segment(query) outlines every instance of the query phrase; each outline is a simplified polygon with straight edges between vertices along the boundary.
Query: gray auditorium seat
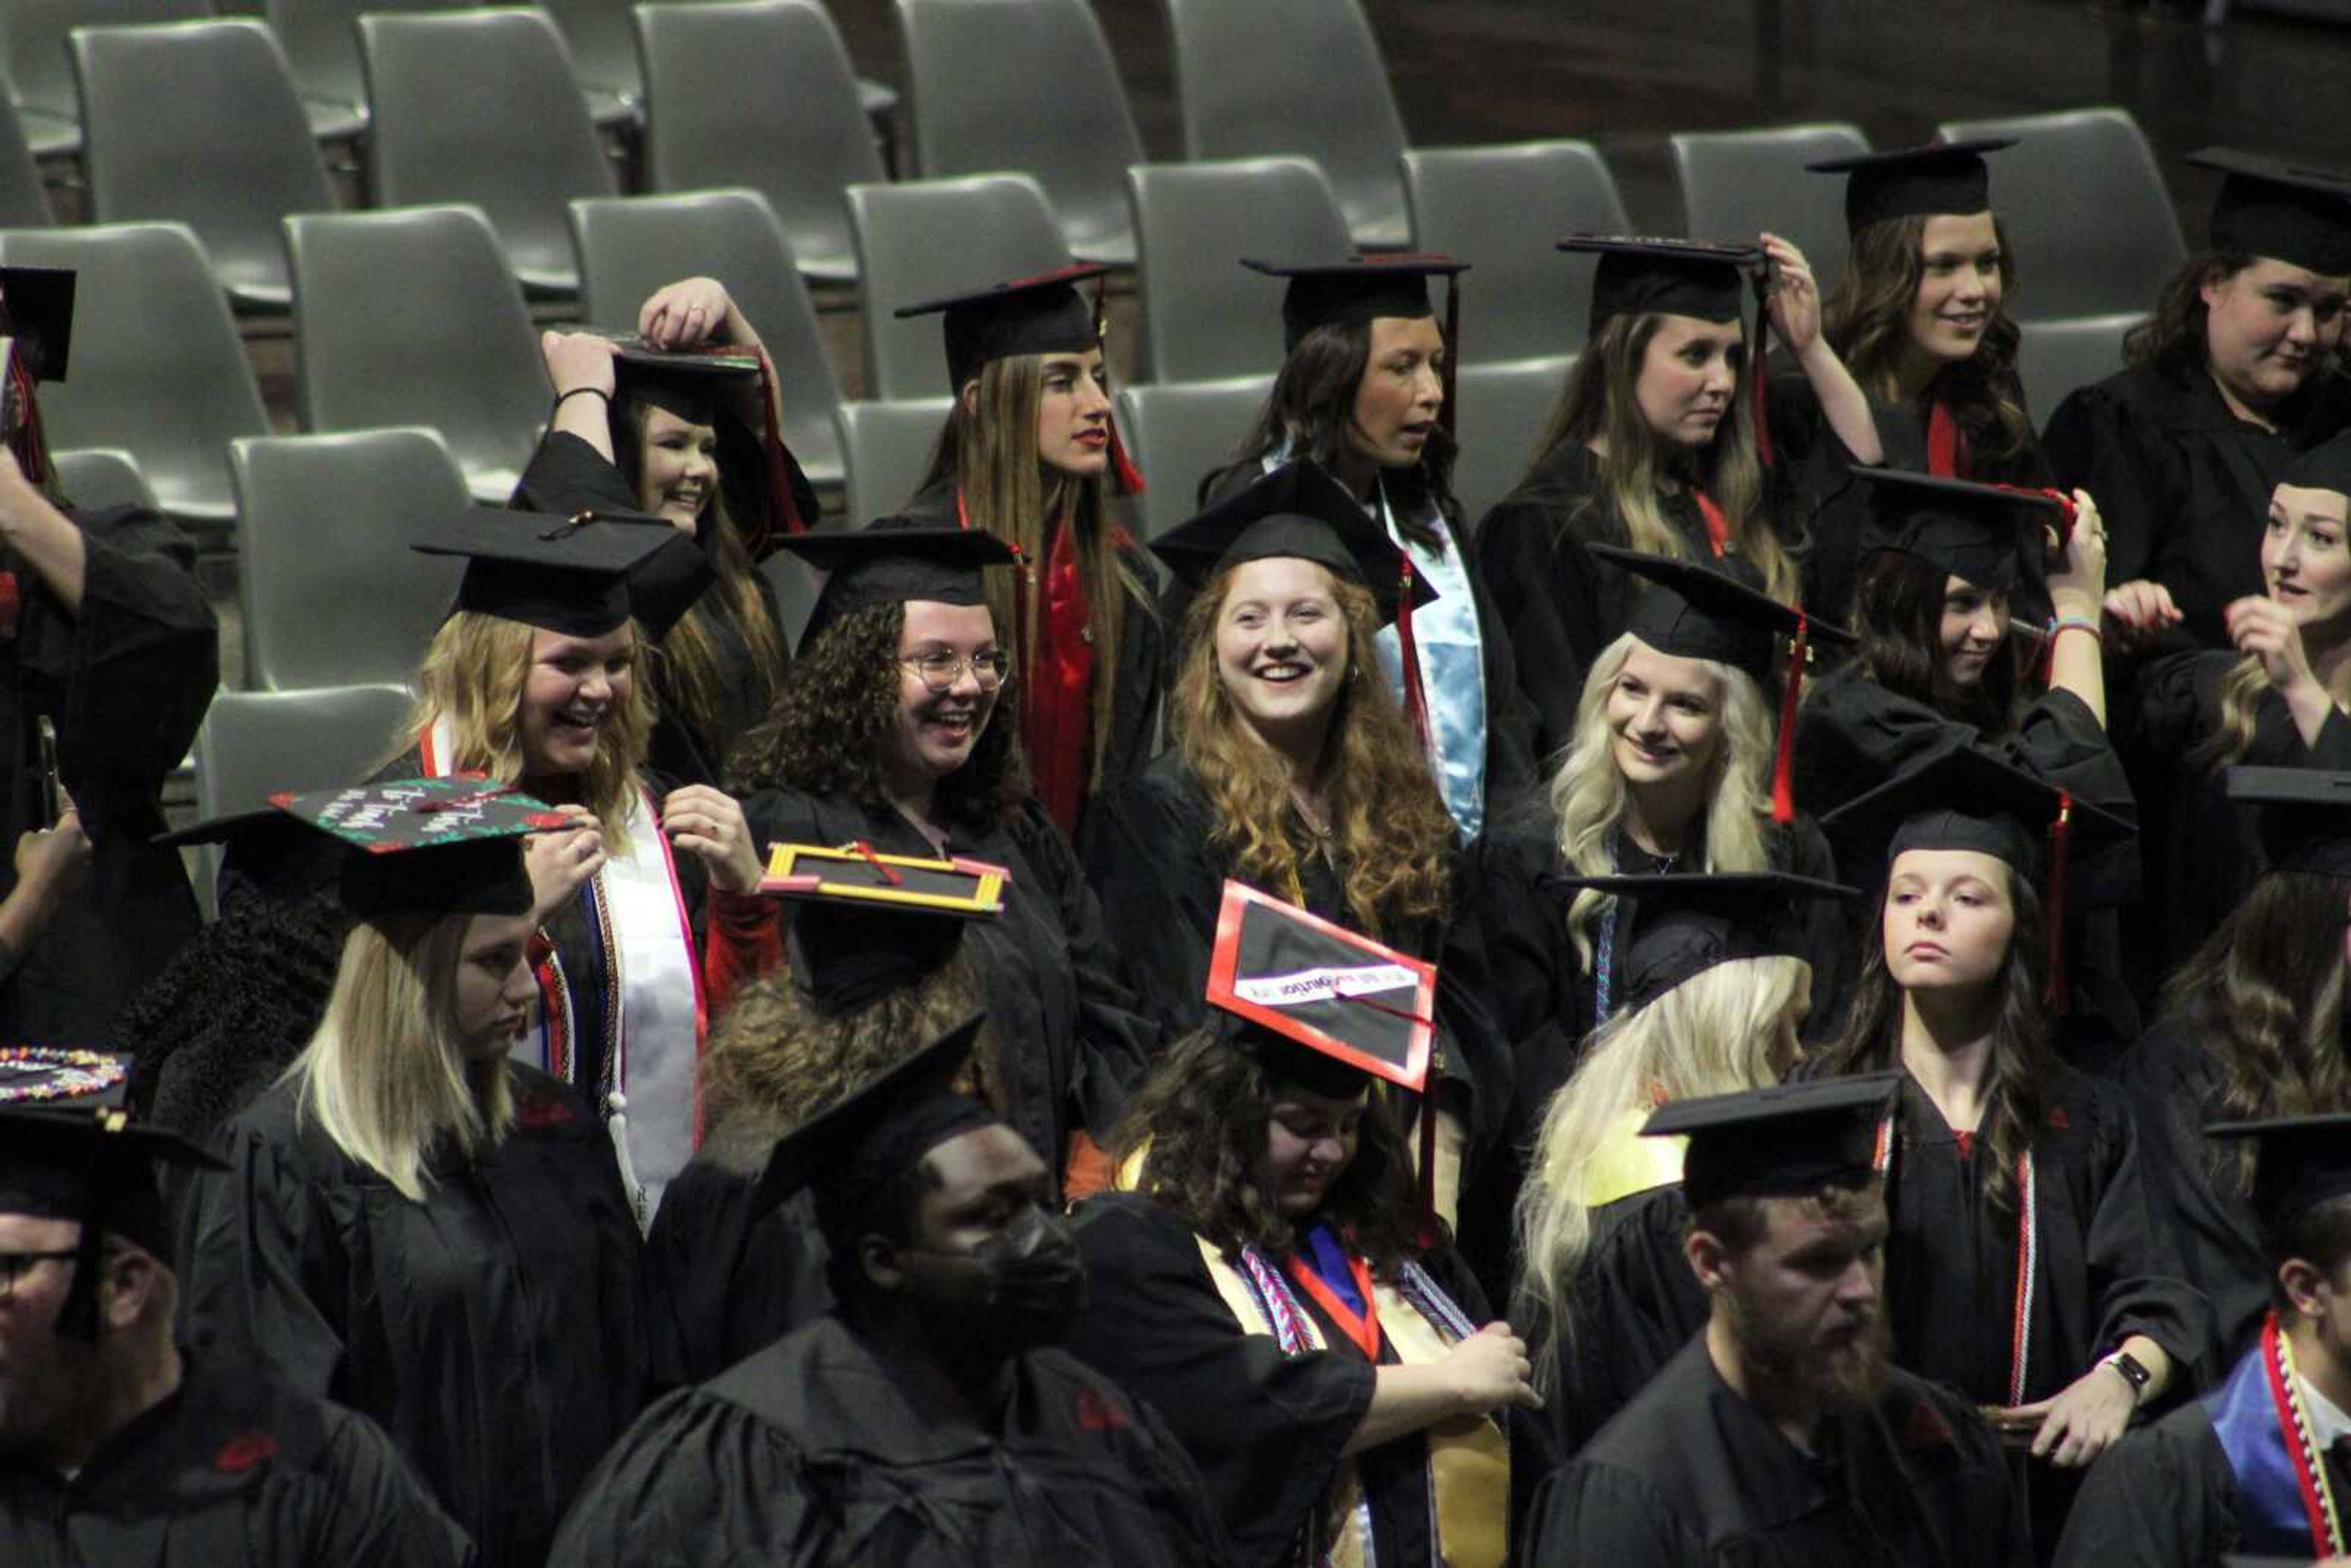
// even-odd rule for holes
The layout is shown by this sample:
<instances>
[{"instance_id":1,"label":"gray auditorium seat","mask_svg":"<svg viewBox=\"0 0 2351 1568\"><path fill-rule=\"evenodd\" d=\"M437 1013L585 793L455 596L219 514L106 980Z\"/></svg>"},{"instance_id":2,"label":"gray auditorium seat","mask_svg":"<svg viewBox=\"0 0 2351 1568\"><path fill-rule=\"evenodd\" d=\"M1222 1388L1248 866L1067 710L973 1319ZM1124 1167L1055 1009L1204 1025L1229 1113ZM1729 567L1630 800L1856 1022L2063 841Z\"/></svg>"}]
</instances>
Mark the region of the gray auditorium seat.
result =
<instances>
[{"instance_id":1,"label":"gray auditorium seat","mask_svg":"<svg viewBox=\"0 0 2351 1568\"><path fill-rule=\"evenodd\" d=\"M38 157L71 156L81 148L80 104L68 53L68 37L73 27L200 20L213 15L212 0L8 0L0 6L0 78L5 78L32 152Z\"/></svg>"},{"instance_id":2,"label":"gray auditorium seat","mask_svg":"<svg viewBox=\"0 0 2351 1568\"><path fill-rule=\"evenodd\" d=\"M2042 424L2070 392L2118 372L2124 366L2124 340L2130 329L2147 318L2145 311L2124 312L2057 320L2035 320L2022 323L2017 366L2033 423Z\"/></svg>"},{"instance_id":3,"label":"gray auditorium seat","mask_svg":"<svg viewBox=\"0 0 2351 1568\"><path fill-rule=\"evenodd\" d=\"M1147 484L1142 502L1144 537L1152 539L1196 514L1198 487L1204 476L1229 460L1270 390L1273 377L1266 374L1205 382L1145 385L1125 388L1121 394L1121 425Z\"/></svg>"},{"instance_id":4,"label":"gray auditorium seat","mask_svg":"<svg viewBox=\"0 0 2351 1568\"><path fill-rule=\"evenodd\" d=\"M1404 153L1404 166L1417 247L1468 260L1458 362L1469 364L1573 353L1583 344L1595 257L1562 255L1554 241L1574 232L1625 234L1631 227L1614 180L1596 147L1585 141L1556 140L1491 146L1414 150Z\"/></svg>"},{"instance_id":5,"label":"gray auditorium seat","mask_svg":"<svg viewBox=\"0 0 2351 1568\"><path fill-rule=\"evenodd\" d=\"M1805 164L1866 152L1871 145L1858 127L1844 122L1823 122L1716 132L1678 132L1670 141L1685 205L1685 234L1693 238L1717 242L1750 241L1767 229L1796 244L1809 260L1823 298L1844 274L1847 248L1843 178L1808 172Z\"/></svg>"},{"instance_id":6,"label":"gray auditorium seat","mask_svg":"<svg viewBox=\"0 0 2351 1568\"><path fill-rule=\"evenodd\" d=\"M77 509L94 510L118 506L157 507L156 498L129 452L115 448L85 448L51 453L59 488Z\"/></svg>"},{"instance_id":7,"label":"gray auditorium seat","mask_svg":"<svg viewBox=\"0 0 2351 1568\"><path fill-rule=\"evenodd\" d=\"M1272 373L1282 361L1281 283L1240 267L1243 256L1282 261L1343 257L1353 249L1344 217L1320 169L1305 158L1273 157L1191 164L1141 165L1128 172L1141 259L1146 360L1152 380L1175 382Z\"/></svg>"},{"instance_id":8,"label":"gray auditorium seat","mask_svg":"<svg viewBox=\"0 0 2351 1568\"><path fill-rule=\"evenodd\" d=\"M23 119L14 103L0 94L0 228L47 226L54 217L26 133Z\"/></svg>"},{"instance_id":9,"label":"gray auditorium seat","mask_svg":"<svg viewBox=\"0 0 2351 1568\"><path fill-rule=\"evenodd\" d=\"M857 528L901 508L918 488L953 404L951 398L942 397L899 402L844 402L836 412L846 475L845 525Z\"/></svg>"},{"instance_id":10,"label":"gray auditorium seat","mask_svg":"<svg viewBox=\"0 0 2351 1568\"><path fill-rule=\"evenodd\" d=\"M1464 523L1472 527L1528 472L1541 432L1565 381L1573 356L1465 366L1458 375L1457 436L1461 445L1452 476L1453 489L1462 507Z\"/></svg>"},{"instance_id":11,"label":"gray auditorium seat","mask_svg":"<svg viewBox=\"0 0 2351 1568\"><path fill-rule=\"evenodd\" d=\"M632 128L643 123L644 89L640 57L632 26L628 0L536 0L551 16L563 36L572 60L575 80L595 124L607 129Z\"/></svg>"}]
</instances>

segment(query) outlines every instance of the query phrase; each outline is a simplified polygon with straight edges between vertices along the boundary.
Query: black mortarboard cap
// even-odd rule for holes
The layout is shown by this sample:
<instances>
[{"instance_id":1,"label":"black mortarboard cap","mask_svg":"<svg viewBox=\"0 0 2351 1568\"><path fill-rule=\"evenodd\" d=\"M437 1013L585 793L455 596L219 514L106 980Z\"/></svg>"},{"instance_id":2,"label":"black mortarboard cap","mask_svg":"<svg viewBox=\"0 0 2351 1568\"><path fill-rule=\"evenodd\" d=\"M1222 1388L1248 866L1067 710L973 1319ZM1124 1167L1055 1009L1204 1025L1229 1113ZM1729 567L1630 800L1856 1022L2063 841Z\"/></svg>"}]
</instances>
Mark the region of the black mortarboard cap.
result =
<instances>
[{"instance_id":1,"label":"black mortarboard cap","mask_svg":"<svg viewBox=\"0 0 2351 1568\"><path fill-rule=\"evenodd\" d=\"M2351 497L2351 430L2339 434L2294 456L2278 483L2294 488L2323 490Z\"/></svg>"},{"instance_id":2,"label":"black mortarboard cap","mask_svg":"<svg viewBox=\"0 0 2351 1568\"><path fill-rule=\"evenodd\" d=\"M1849 233L1883 220L1915 215L1966 215L1991 210L1989 169L1982 155L2015 146L2015 139L1982 139L1873 152L1809 163L1807 169L1815 172L1848 175L1844 205Z\"/></svg>"},{"instance_id":3,"label":"black mortarboard cap","mask_svg":"<svg viewBox=\"0 0 2351 1568\"><path fill-rule=\"evenodd\" d=\"M2042 847L2063 812L2076 849L2086 851L2129 837L2132 825L2103 809L2065 796L2057 788L1970 745L1948 747L1823 816L1822 826L1840 848L1840 864L1875 868L1879 882L1895 857L1911 849L1974 851L1993 855L2038 881L2045 869Z\"/></svg>"},{"instance_id":4,"label":"black mortarboard cap","mask_svg":"<svg viewBox=\"0 0 2351 1568\"><path fill-rule=\"evenodd\" d=\"M103 1234L112 1232L169 1264L173 1256L172 1218L156 1174L162 1164L191 1169L226 1169L225 1164L171 1131L134 1124L120 1107L0 1110L0 1214L73 1221L82 1226L76 1275L59 1315L57 1332L81 1340L95 1338L98 1276Z\"/></svg>"},{"instance_id":5,"label":"black mortarboard cap","mask_svg":"<svg viewBox=\"0 0 2351 1568\"><path fill-rule=\"evenodd\" d=\"M354 915L366 920L394 912L519 915L531 910L534 894L522 853L522 835L569 826L569 820L536 798L476 777L389 780L344 789L272 795L273 810L333 839L343 850L340 880L341 902Z\"/></svg>"},{"instance_id":6,"label":"black mortarboard cap","mask_svg":"<svg viewBox=\"0 0 2351 1568\"><path fill-rule=\"evenodd\" d=\"M1351 1097L1375 1077L1417 1092L1429 1070L1436 967L1234 880L1224 884L1207 990L1208 1003L1252 1028L1239 1031L1240 1040L1275 1077L1332 1099Z\"/></svg>"},{"instance_id":7,"label":"black mortarboard cap","mask_svg":"<svg viewBox=\"0 0 2351 1568\"><path fill-rule=\"evenodd\" d=\"M1214 507L1157 537L1149 547L1188 590L1196 594L1223 568L1259 559L1293 558L1312 561L1372 591L1383 626L1395 618L1408 575L1416 605L1434 601L1436 592L1420 574L1409 570L1409 559L1347 489L1311 459L1299 458L1284 465Z\"/></svg>"},{"instance_id":8,"label":"black mortarboard cap","mask_svg":"<svg viewBox=\"0 0 2351 1568\"><path fill-rule=\"evenodd\" d=\"M2259 837L2269 869L2299 872L2351 880L2351 771L2282 767L2231 766L2226 772L2227 798L2235 804L2259 806Z\"/></svg>"},{"instance_id":9,"label":"black mortarboard cap","mask_svg":"<svg viewBox=\"0 0 2351 1568\"><path fill-rule=\"evenodd\" d=\"M2273 258L2325 276L2351 275L2351 175L2214 146L2188 154L2186 162L2222 172L2224 177L2210 216L2210 243L2211 250Z\"/></svg>"},{"instance_id":10,"label":"black mortarboard cap","mask_svg":"<svg viewBox=\"0 0 2351 1568\"><path fill-rule=\"evenodd\" d=\"M1625 628L1658 653L1730 664L1767 685L1773 668L1775 639L1793 636L1802 623L1810 639L1848 645L1855 640L1850 632L1776 601L1756 585L1752 568L1730 558L1710 562L1646 554L1609 545L1592 545L1591 553L1649 580L1630 609Z\"/></svg>"},{"instance_id":11,"label":"black mortarboard cap","mask_svg":"<svg viewBox=\"0 0 2351 1568\"><path fill-rule=\"evenodd\" d=\"M984 529L905 527L885 517L862 529L823 529L778 540L778 548L799 556L826 575L799 641L804 649L833 622L862 609L921 601L960 606L987 605L983 569L1011 564L1019 559L1011 547Z\"/></svg>"},{"instance_id":12,"label":"black mortarboard cap","mask_svg":"<svg viewBox=\"0 0 2351 1568\"><path fill-rule=\"evenodd\" d=\"M791 901L791 968L820 1013L837 1015L852 1011L891 991L917 984L953 957L967 923L998 918L1009 873L1001 866L959 858L927 860L880 854L860 845L844 849L783 843L773 846L762 891Z\"/></svg>"},{"instance_id":13,"label":"black mortarboard cap","mask_svg":"<svg viewBox=\"0 0 2351 1568\"><path fill-rule=\"evenodd\" d=\"M965 1071L985 1019L975 1014L778 1138L754 1190L750 1217L757 1220L803 1190L812 1190L827 1239L839 1244L849 1240L845 1228L865 1218L874 1200L937 1145L973 1129L1000 1123L1001 1116L954 1086Z\"/></svg>"},{"instance_id":14,"label":"black mortarboard cap","mask_svg":"<svg viewBox=\"0 0 2351 1568\"><path fill-rule=\"evenodd\" d=\"M0 335L14 339L16 357L35 381L61 382L67 380L78 273L71 270L37 267L0 267Z\"/></svg>"},{"instance_id":15,"label":"black mortarboard cap","mask_svg":"<svg viewBox=\"0 0 2351 1568\"><path fill-rule=\"evenodd\" d=\"M1643 1128L1644 1135L1680 1135L1687 1137L1683 1166L1683 1195L1693 1212L1729 1197L1808 1197L1830 1186L1860 1186L1875 1175L1878 1125L1903 1076L1898 1071L1855 1077L1801 1081L1726 1094L1670 1102L1656 1110Z\"/></svg>"},{"instance_id":16,"label":"black mortarboard cap","mask_svg":"<svg viewBox=\"0 0 2351 1568\"><path fill-rule=\"evenodd\" d=\"M1082 353L1101 345L1102 327L1098 298L1089 299L1075 285L1103 277L1110 268L1082 262L1038 275L994 284L977 290L898 308L893 314L900 319L943 311L946 358L951 385L959 390L989 361L1016 356L1054 353Z\"/></svg>"},{"instance_id":17,"label":"black mortarboard cap","mask_svg":"<svg viewBox=\"0 0 2351 1568\"><path fill-rule=\"evenodd\" d=\"M1630 937L1618 968L1619 1009L1632 1012L1699 973L1731 960L1775 956L1808 957L1806 910L1814 899L1857 899L1861 890L1827 881L1779 873L1552 877L1545 885L1564 889L1589 889L1633 901L1629 913Z\"/></svg>"},{"instance_id":18,"label":"black mortarboard cap","mask_svg":"<svg viewBox=\"0 0 2351 1568\"><path fill-rule=\"evenodd\" d=\"M1868 486L1870 509L1861 535L1861 553L1896 549L1990 592L2019 581L2038 583L2046 575L2045 528L2063 534L2071 528L2069 505L2043 492L2013 489L1896 469L1855 466L1850 472Z\"/></svg>"},{"instance_id":19,"label":"black mortarboard cap","mask_svg":"<svg viewBox=\"0 0 2351 1568\"><path fill-rule=\"evenodd\" d=\"M120 1107L128 1105L133 1059L126 1053L31 1045L0 1052L0 1106L13 1109Z\"/></svg>"},{"instance_id":20,"label":"black mortarboard cap","mask_svg":"<svg viewBox=\"0 0 2351 1568\"><path fill-rule=\"evenodd\" d=\"M2206 1137L2226 1140L2252 1138L2256 1144L2255 1171L2252 1198L2252 1207L2264 1227L2278 1227L2321 1202L2351 1194L2351 1114L2336 1113L2226 1122L2205 1126Z\"/></svg>"},{"instance_id":21,"label":"black mortarboard cap","mask_svg":"<svg viewBox=\"0 0 2351 1568\"><path fill-rule=\"evenodd\" d=\"M641 574L664 601L675 596L668 581L674 575L706 583L709 569L691 538L661 517L627 513L581 513L572 517L470 508L463 517L451 520L410 546L420 553L463 557L465 561L455 606L573 637L598 638L619 629L636 612L632 589Z\"/></svg>"},{"instance_id":22,"label":"black mortarboard cap","mask_svg":"<svg viewBox=\"0 0 2351 1568\"><path fill-rule=\"evenodd\" d=\"M1239 265L1259 274L1287 280L1282 311L1286 353L1309 332L1320 327L1364 324L1382 318L1414 319L1434 316L1426 289L1429 277L1454 278L1469 268L1468 263L1437 253L1398 253L1359 255L1330 260L1283 263L1245 257Z\"/></svg>"},{"instance_id":23,"label":"black mortarboard cap","mask_svg":"<svg viewBox=\"0 0 2351 1568\"><path fill-rule=\"evenodd\" d=\"M1556 243L1563 252L1598 255L1589 316L1589 331L1595 336L1605 322L1615 316L1652 313L1680 315L1718 323L1741 322L1750 276L1760 275L1767 261L1766 252L1755 245L1725 246L1683 239L1576 234Z\"/></svg>"}]
</instances>

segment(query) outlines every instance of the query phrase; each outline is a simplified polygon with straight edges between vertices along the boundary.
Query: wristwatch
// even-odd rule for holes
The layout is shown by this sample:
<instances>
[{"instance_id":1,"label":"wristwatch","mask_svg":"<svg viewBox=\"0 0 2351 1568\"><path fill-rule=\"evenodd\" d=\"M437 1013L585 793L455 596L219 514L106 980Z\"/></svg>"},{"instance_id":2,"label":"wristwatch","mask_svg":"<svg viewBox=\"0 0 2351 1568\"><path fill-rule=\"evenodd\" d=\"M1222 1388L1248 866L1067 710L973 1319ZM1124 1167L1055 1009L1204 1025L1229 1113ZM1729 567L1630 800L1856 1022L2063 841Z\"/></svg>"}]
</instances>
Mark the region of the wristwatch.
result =
<instances>
[{"instance_id":1,"label":"wristwatch","mask_svg":"<svg viewBox=\"0 0 2351 1568\"><path fill-rule=\"evenodd\" d=\"M2100 1364L2113 1368L2130 1386L2135 1406L2153 1379L2151 1372L2126 1351L2117 1350L2102 1360Z\"/></svg>"}]
</instances>

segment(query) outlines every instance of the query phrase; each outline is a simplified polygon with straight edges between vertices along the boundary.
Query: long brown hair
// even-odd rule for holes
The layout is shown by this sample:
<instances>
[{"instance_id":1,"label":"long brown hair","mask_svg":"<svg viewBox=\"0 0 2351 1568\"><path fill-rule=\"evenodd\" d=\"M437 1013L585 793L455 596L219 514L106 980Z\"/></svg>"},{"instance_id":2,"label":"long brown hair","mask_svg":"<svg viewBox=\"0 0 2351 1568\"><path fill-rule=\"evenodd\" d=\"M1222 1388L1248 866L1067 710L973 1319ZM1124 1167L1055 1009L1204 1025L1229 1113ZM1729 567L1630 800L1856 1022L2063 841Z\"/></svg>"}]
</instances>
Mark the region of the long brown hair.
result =
<instances>
[{"instance_id":1,"label":"long brown hair","mask_svg":"<svg viewBox=\"0 0 2351 1568\"><path fill-rule=\"evenodd\" d=\"M1823 305L1823 335L1862 387L1890 402L1908 336L1908 319L1925 275L1923 245L1928 215L1913 214L1867 224L1852 235L1849 268ZM2013 249L2002 221L1993 216L2002 298L1971 358L1942 366L1930 384L1931 394L1951 411L1977 463L2011 463L2032 449L2034 435L2015 366L2022 334L2011 314L2018 277Z\"/></svg>"},{"instance_id":2,"label":"long brown hair","mask_svg":"<svg viewBox=\"0 0 2351 1568\"><path fill-rule=\"evenodd\" d=\"M976 407L967 409L960 394L934 449L924 488L944 482L960 490L969 526L986 530L1018 549L1025 569L989 575L988 601L1000 632L1007 632L1017 672L1033 668L1035 632L1042 611L1043 566L1057 522L1069 526L1096 661L1090 694L1088 789L1098 785L1111 734L1116 677L1129 613L1153 614L1151 597L1117 544L1102 476L1076 476L1045 465L1039 455L1037 434L1043 388L1044 355L1015 355L988 361L977 376Z\"/></svg>"},{"instance_id":3,"label":"long brown hair","mask_svg":"<svg viewBox=\"0 0 2351 1568\"><path fill-rule=\"evenodd\" d=\"M1641 412L1635 392L1647 350L1667 317L1651 312L1611 317L1572 364L1538 444L1537 465L1563 444L1598 444L1599 490L1579 499L1579 507L1602 509L1622 520L1629 547L1646 553L1687 558L1691 552L1681 532L1667 520L1659 500L1662 483L1671 476L1701 489L1721 508L1729 527L1729 549L1756 566L1772 597L1794 604L1802 591L1799 566L1792 552L1802 540L1782 541L1766 509L1763 472L1757 451L1744 373L1708 448L1693 455L1659 439Z\"/></svg>"},{"instance_id":4,"label":"long brown hair","mask_svg":"<svg viewBox=\"0 0 2351 1568\"><path fill-rule=\"evenodd\" d=\"M2018 1199L2015 1166L2043 1123L2044 1087L2054 1059L2050 1047L2048 1016L2043 998L2046 977L2046 913L2033 879L2008 866L2008 879L2014 920L2008 949L1991 984L1997 989L1999 1007L1992 1035L1986 1197L1996 1212L2013 1216ZM1882 885L1872 906L1856 989L1841 1034L1813 1056L1816 1076L1846 1076L1900 1068L1904 993L1886 967L1882 933L1886 892Z\"/></svg>"},{"instance_id":5,"label":"long brown hair","mask_svg":"<svg viewBox=\"0 0 2351 1568\"><path fill-rule=\"evenodd\" d=\"M1346 903L1352 922L1373 936L1395 935L1414 922L1441 915L1447 899L1453 824L1410 727L1390 692L1374 653L1374 606L1369 591L1325 573L1347 626L1349 675L1341 685L1318 774L1336 856L1344 869ZM1175 747L1215 810L1211 841L1232 854L1237 875L1284 898L1298 879L1301 857L1289 768L1236 712L1218 670L1215 631L1235 570L1228 567L1188 606L1170 709Z\"/></svg>"},{"instance_id":6,"label":"long brown hair","mask_svg":"<svg viewBox=\"0 0 2351 1568\"><path fill-rule=\"evenodd\" d=\"M2003 733L2014 727L2021 679L2016 644L2011 641L1987 661L1980 681L1971 688L1952 681L1940 638L1948 580L1939 568L1901 550L1877 550L1863 559L1854 596L1854 629L1859 640L1859 662L1864 672L1886 690L1928 706L1944 717L1966 722L1990 733ZM2011 586L2005 582L1982 589L1989 595L2007 595Z\"/></svg>"}]
</instances>

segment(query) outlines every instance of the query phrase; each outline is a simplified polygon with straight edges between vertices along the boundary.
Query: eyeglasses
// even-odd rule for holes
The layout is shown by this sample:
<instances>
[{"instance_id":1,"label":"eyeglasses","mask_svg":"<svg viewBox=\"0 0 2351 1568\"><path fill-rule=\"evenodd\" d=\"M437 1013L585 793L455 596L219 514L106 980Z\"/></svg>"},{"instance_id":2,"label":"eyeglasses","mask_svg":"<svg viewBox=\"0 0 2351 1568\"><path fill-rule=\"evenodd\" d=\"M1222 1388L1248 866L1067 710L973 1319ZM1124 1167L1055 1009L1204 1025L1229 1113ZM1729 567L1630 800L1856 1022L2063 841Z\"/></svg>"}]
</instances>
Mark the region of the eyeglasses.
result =
<instances>
[{"instance_id":1,"label":"eyeglasses","mask_svg":"<svg viewBox=\"0 0 2351 1568\"><path fill-rule=\"evenodd\" d=\"M1009 656L1000 651L967 658L946 653L934 653L897 660L902 666L913 670L927 689L935 694L944 694L953 687L967 668L983 691L995 690L1007 677L1012 665Z\"/></svg>"},{"instance_id":2,"label":"eyeglasses","mask_svg":"<svg viewBox=\"0 0 2351 1568\"><path fill-rule=\"evenodd\" d=\"M72 1260L80 1255L78 1248L41 1251L0 1252L0 1301L12 1297L22 1278L41 1262Z\"/></svg>"}]
</instances>

